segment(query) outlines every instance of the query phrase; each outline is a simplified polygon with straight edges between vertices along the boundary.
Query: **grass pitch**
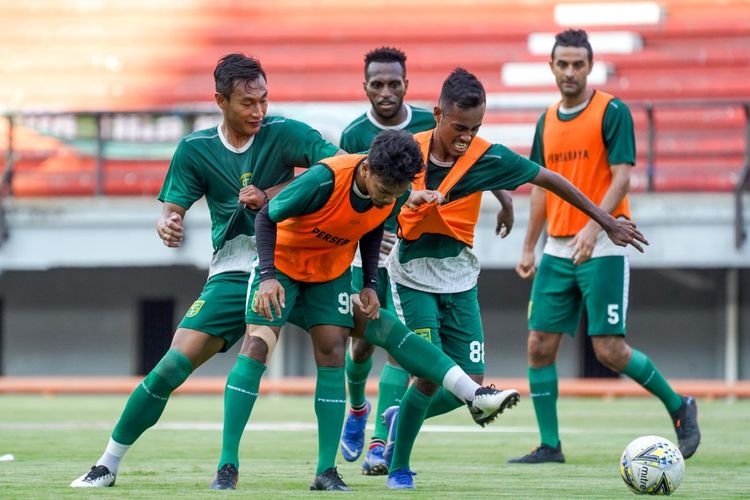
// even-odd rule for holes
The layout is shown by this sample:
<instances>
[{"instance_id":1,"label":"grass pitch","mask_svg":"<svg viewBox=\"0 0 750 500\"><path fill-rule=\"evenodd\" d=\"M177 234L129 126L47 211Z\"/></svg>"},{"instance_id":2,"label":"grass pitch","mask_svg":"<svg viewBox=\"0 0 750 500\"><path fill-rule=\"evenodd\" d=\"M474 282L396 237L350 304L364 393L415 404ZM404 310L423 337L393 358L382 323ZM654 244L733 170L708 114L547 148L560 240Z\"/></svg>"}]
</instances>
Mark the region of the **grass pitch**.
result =
<instances>
[{"instance_id":1,"label":"grass pitch","mask_svg":"<svg viewBox=\"0 0 750 500\"><path fill-rule=\"evenodd\" d=\"M237 492L215 492L207 489L216 468L220 447L223 403L221 397L173 396L158 426L146 432L125 457L115 487L99 490L69 489L69 482L89 469L101 453L127 397L123 396L0 396L0 455L13 454L16 460L0 462L0 499L96 498L217 498L227 495L260 498L313 498L340 494L307 491L315 470L317 444L312 398L260 397L242 442L240 476ZM523 398L520 405L483 430L475 425L464 408L428 421L415 447L412 462L417 490L413 492L388 491L383 477L369 477L360 475L361 460L350 464L339 457L338 469L359 498L487 498L510 497L560 498L634 498L618 475L618 460L627 443L639 435L656 434L675 441L671 422L660 402L652 398L615 399L561 398L559 405L562 442L567 464L509 465L506 459L523 454L539 443L531 400ZM686 462L686 478L673 496L680 498L748 498L750 487L750 439L746 423L750 417L750 401L699 400L699 414L703 440L697 454Z\"/></svg>"}]
</instances>

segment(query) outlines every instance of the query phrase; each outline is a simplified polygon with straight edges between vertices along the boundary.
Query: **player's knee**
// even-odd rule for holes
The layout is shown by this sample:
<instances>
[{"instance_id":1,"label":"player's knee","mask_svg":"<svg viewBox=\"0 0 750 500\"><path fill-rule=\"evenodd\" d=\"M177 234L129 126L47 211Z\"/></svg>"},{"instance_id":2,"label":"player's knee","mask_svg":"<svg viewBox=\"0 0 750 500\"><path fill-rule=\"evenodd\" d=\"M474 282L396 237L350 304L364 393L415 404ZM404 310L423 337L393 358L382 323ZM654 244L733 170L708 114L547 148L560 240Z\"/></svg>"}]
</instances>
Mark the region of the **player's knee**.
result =
<instances>
[{"instance_id":1,"label":"player's knee","mask_svg":"<svg viewBox=\"0 0 750 500\"><path fill-rule=\"evenodd\" d=\"M253 359L262 363L266 364L270 359L277 342L277 334L271 328L265 327L261 327L248 332L248 337L244 346L244 354Z\"/></svg>"},{"instance_id":2,"label":"player's knee","mask_svg":"<svg viewBox=\"0 0 750 500\"><path fill-rule=\"evenodd\" d=\"M438 389L438 385L428 380L421 378L417 378L414 383L416 389L420 391L421 393L429 396L435 393Z\"/></svg>"},{"instance_id":3,"label":"player's knee","mask_svg":"<svg viewBox=\"0 0 750 500\"><path fill-rule=\"evenodd\" d=\"M528 351L529 361L532 366L544 366L554 363L556 355L555 345L536 335L530 335L528 339Z\"/></svg>"},{"instance_id":4,"label":"player's knee","mask_svg":"<svg viewBox=\"0 0 750 500\"><path fill-rule=\"evenodd\" d=\"M351 357L355 362L360 363L367 361L372 355L374 351L375 346L362 339L354 339L353 337L351 347Z\"/></svg>"}]
</instances>

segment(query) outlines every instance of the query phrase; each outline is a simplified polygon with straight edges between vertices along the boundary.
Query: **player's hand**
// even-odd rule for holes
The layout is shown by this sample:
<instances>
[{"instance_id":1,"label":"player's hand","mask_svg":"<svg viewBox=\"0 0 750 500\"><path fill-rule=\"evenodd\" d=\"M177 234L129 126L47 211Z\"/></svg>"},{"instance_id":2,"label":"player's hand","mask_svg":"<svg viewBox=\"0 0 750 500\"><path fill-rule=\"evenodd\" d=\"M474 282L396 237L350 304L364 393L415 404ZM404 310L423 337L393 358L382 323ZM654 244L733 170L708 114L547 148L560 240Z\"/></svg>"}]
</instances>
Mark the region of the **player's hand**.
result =
<instances>
[{"instance_id":1,"label":"player's hand","mask_svg":"<svg viewBox=\"0 0 750 500\"><path fill-rule=\"evenodd\" d=\"M626 219L619 219L611 218L611 222L609 226L604 228L612 242L619 246L625 246L630 245L634 247L643 254L643 248L641 244L648 245L649 243L641 232L637 228L635 223Z\"/></svg>"},{"instance_id":2,"label":"player's hand","mask_svg":"<svg viewBox=\"0 0 750 500\"><path fill-rule=\"evenodd\" d=\"M426 203L431 203L442 204L445 200L445 196L438 191L432 190L415 190L417 191L412 191L408 199L405 204L408 207L413 209Z\"/></svg>"},{"instance_id":3,"label":"player's hand","mask_svg":"<svg viewBox=\"0 0 750 500\"><path fill-rule=\"evenodd\" d=\"M512 204L506 207L501 207L497 214L496 221L496 234L503 238L510 234L514 224L514 210Z\"/></svg>"},{"instance_id":4,"label":"player's hand","mask_svg":"<svg viewBox=\"0 0 750 500\"><path fill-rule=\"evenodd\" d=\"M268 201L268 197L265 191L252 185L250 185L242 188L239 193L239 202L243 204L247 208L254 210L260 210Z\"/></svg>"},{"instance_id":5,"label":"player's hand","mask_svg":"<svg viewBox=\"0 0 750 500\"><path fill-rule=\"evenodd\" d=\"M282 309L285 308L285 290L281 284L277 279L269 279L260 283L258 290L254 295L253 310L257 313L263 316L266 320L273 321L275 312L277 318L281 318Z\"/></svg>"},{"instance_id":6,"label":"player's hand","mask_svg":"<svg viewBox=\"0 0 750 500\"><path fill-rule=\"evenodd\" d=\"M528 279L532 278L535 274L536 270L535 261L535 256L534 251L530 251L524 250L521 259L516 267L516 274L523 279Z\"/></svg>"},{"instance_id":7,"label":"player's hand","mask_svg":"<svg viewBox=\"0 0 750 500\"><path fill-rule=\"evenodd\" d=\"M582 264L591 258L596 244L596 241L601 230L601 227L593 221L589 221L575 236L569 245L575 249L572 256L573 262L576 265Z\"/></svg>"},{"instance_id":8,"label":"player's hand","mask_svg":"<svg viewBox=\"0 0 750 500\"><path fill-rule=\"evenodd\" d=\"M379 318L380 303L375 290L367 287L359 291L359 301L362 311L369 320L375 320Z\"/></svg>"},{"instance_id":9,"label":"player's hand","mask_svg":"<svg viewBox=\"0 0 750 500\"><path fill-rule=\"evenodd\" d=\"M165 246L172 248L180 247L184 237L183 222L182 217L176 212L171 212L168 216L162 215L157 221L157 232Z\"/></svg>"}]
</instances>

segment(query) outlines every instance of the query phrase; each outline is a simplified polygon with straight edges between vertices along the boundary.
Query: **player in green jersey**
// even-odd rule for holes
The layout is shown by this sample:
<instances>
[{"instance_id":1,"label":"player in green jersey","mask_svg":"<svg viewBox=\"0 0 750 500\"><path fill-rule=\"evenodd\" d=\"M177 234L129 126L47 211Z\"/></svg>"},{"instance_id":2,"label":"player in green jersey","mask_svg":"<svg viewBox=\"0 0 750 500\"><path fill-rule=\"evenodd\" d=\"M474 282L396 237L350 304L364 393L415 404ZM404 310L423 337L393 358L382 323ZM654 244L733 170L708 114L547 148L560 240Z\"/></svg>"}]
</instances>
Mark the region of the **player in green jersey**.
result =
<instances>
[{"instance_id":1,"label":"player in green jersey","mask_svg":"<svg viewBox=\"0 0 750 500\"><path fill-rule=\"evenodd\" d=\"M477 297L477 281L480 265L471 248L482 191L490 189L513 189L525 183L532 183L551 191L587 214L601 225L615 244L621 246L630 244L640 249L645 240L632 222L615 219L594 204L564 178L520 156L502 145L490 143L476 136L484 118L486 98L483 86L475 76L459 67L445 80L435 112L437 126L433 132L416 135L428 162L425 176L414 182L414 189L433 189L442 193L447 201L428 209L411 212L403 209L399 216L399 239L392 252L388 265L397 312L409 328L438 345L480 384L484 375L484 340ZM387 410L385 414L389 425L389 444L386 451L393 449L387 486L393 489L414 489L413 473L409 466L411 451L424 419L429 416L450 411L461 403L448 395L435 401L436 386L418 377L405 394L400 407Z\"/></svg>"},{"instance_id":2,"label":"player in green jersey","mask_svg":"<svg viewBox=\"0 0 750 500\"><path fill-rule=\"evenodd\" d=\"M588 332L596 358L609 369L627 375L661 400L672 418L680 449L686 460L694 454L700 442L696 399L678 395L646 354L629 346L625 339L629 284L629 262L625 249L613 245L601 232L601 228L594 222L547 197L535 187L531 194L530 216L522 257L516 269L523 279L535 278L529 303L528 372L530 388L540 435L540 445L527 454L509 461L513 463L533 464L565 461L559 435L557 409L558 379L555 361L564 334L574 335L585 303ZM558 34L552 50L550 65L562 98L542 114L538 122L531 153L531 159L565 176L604 210L615 216L628 217L630 213L628 198L631 170L635 164L635 140L633 122L629 109L621 100L587 86L587 77L593 66L593 51L584 30L567 30ZM538 239L546 224L548 237L538 271L535 265L535 250ZM568 152L586 152L585 156Z\"/></svg>"},{"instance_id":3,"label":"player in green jersey","mask_svg":"<svg viewBox=\"0 0 750 500\"><path fill-rule=\"evenodd\" d=\"M106 449L90 471L72 482L72 487L106 487L114 484L121 458L143 432L158 421L170 395L198 367L214 355L231 347L245 332L245 305L248 282L255 253L254 220L257 212L268 200L267 189L292 179L294 167L311 165L338 152L338 148L322 138L318 132L303 123L281 117L267 116L268 95L266 75L258 61L240 54L229 54L219 60L214 72L216 102L222 113L223 121L219 126L192 133L181 140L174 154L159 197L164 206L157 223L157 233L167 247L179 247L183 239L183 220L191 205L202 197L206 198L211 217L214 254L211 261L208 280L198 299L191 306L178 326L169 350L132 393L114 429ZM244 203L237 202L241 195Z\"/></svg>"}]
</instances>

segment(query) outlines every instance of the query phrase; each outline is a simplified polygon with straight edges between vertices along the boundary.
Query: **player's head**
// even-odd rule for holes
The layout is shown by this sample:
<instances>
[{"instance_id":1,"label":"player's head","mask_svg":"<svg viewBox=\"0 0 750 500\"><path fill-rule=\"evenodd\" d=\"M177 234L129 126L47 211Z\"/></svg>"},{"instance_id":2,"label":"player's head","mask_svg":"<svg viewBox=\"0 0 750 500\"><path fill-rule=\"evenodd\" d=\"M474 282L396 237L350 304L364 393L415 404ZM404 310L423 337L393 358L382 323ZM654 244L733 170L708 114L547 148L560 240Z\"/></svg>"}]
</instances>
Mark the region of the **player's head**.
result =
<instances>
[{"instance_id":1,"label":"player's head","mask_svg":"<svg viewBox=\"0 0 750 500\"><path fill-rule=\"evenodd\" d=\"M406 55L401 50L390 47L380 47L369 52L365 55L364 62L365 79L363 86L366 94L371 103L374 116L379 120L386 121L396 116L402 108L404 99L408 86L408 81L406 77Z\"/></svg>"},{"instance_id":2,"label":"player's head","mask_svg":"<svg viewBox=\"0 0 750 500\"><path fill-rule=\"evenodd\" d=\"M385 130L377 135L371 144L362 172L367 190L375 206L384 206L393 202L405 192L414 178L424 167L422 154L418 145L411 134L403 130Z\"/></svg>"},{"instance_id":3,"label":"player's head","mask_svg":"<svg viewBox=\"0 0 750 500\"><path fill-rule=\"evenodd\" d=\"M555 77L557 85L563 97L574 98L581 96L586 89L587 77L591 72L593 64L593 51L589 41L587 33L583 30L568 29L556 35L551 55L550 67Z\"/></svg>"},{"instance_id":4,"label":"player's head","mask_svg":"<svg viewBox=\"0 0 750 500\"><path fill-rule=\"evenodd\" d=\"M215 85L215 99L222 111L225 125L240 135L252 136L260 130L261 123L266 114L268 105L267 96L267 84L266 75L258 60L240 53L234 53L223 56L219 61L214 71Z\"/></svg>"},{"instance_id":5,"label":"player's head","mask_svg":"<svg viewBox=\"0 0 750 500\"><path fill-rule=\"evenodd\" d=\"M484 116L486 104L486 95L483 85L473 74L462 68L456 68L444 82L438 103L434 110L434 114L437 125L433 137L433 152L442 160L454 160L465 153L480 127Z\"/></svg>"}]
</instances>

